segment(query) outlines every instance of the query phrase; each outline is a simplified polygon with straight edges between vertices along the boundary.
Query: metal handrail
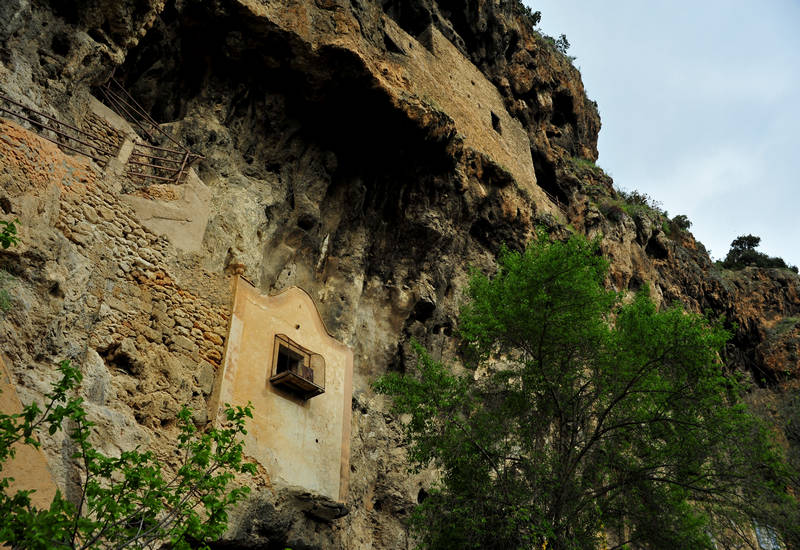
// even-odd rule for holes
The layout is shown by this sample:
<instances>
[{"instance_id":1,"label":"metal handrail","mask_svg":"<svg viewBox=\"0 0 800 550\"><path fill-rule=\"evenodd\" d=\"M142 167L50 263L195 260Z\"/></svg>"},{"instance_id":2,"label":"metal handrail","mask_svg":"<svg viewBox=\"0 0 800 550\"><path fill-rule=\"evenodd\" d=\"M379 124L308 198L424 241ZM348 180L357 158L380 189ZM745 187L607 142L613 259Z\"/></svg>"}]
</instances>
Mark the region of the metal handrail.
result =
<instances>
[{"instance_id":1,"label":"metal handrail","mask_svg":"<svg viewBox=\"0 0 800 550\"><path fill-rule=\"evenodd\" d=\"M50 115L16 101L0 93L0 99L45 118L69 129L111 146L113 148L118 148L119 145L108 140L99 135L81 129L60 120ZM2 109L9 113L25 119L29 122L40 125L42 125L42 123L24 117L6 109Z\"/></svg>"},{"instance_id":2,"label":"metal handrail","mask_svg":"<svg viewBox=\"0 0 800 550\"><path fill-rule=\"evenodd\" d=\"M205 157L201 155L193 153L167 133L160 126L118 81L114 79L112 74L108 81L100 87L100 91L108 104L116 113L137 126L149 140L156 141L156 132L175 145L177 149L160 146L148 143L136 143L128 161L129 164L151 169L157 174L146 174L130 170L125 172L128 176L154 180L181 182L185 172L195 161ZM146 154L140 150L144 149L164 154ZM178 166L177 171L172 167L163 166L164 163ZM141 159L150 159L154 162L147 161ZM166 177L157 173L168 174Z\"/></svg>"},{"instance_id":3,"label":"metal handrail","mask_svg":"<svg viewBox=\"0 0 800 550\"><path fill-rule=\"evenodd\" d=\"M114 150L118 150L119 146L97 134L80 129L72 125L59 120L52 116L14 100L0 93L0 99L23 110L27 114L22 114L7 108L0 106L0 111L27 122L37 128L53 132L60 139L55 139L43 133L37 132L40 137L67 149L85 156L104 166L108 163L109 159L115 156ZM55 127L56 124L72 132L88 137L96 143L88 142L73 135L69 131ZM89 152L64 142L63 140L71 140L89 149ZM31 118L28 113L47 119L53 125ZM108 150L102 147L99 143L112 146L112 150Z\"/></svg>"}]
</instances>

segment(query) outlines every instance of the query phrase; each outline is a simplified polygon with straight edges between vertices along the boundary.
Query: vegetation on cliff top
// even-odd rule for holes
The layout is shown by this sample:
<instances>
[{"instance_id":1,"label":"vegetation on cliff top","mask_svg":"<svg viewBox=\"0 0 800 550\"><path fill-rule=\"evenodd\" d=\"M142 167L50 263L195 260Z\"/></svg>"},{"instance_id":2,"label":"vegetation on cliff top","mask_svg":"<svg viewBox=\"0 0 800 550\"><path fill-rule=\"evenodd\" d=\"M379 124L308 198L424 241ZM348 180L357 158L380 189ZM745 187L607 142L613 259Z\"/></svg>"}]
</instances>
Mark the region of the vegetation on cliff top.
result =
<instances>
[{"instance_id":1,"label":"vegetation on cliff top","mask_svg":"<svg viewBox=\"0 0 800 550\"><path fill-rule=\"evenodd\" d=\"M737 237L731 244L731 247L726 257L721 263L722 267L729 269L741 269L748 266L772 268L787 268L797 273L799 269L795 266L788 266L782 258L778 257L771 257L763 253L756 250L761 241L760 237L750 234Z\"/></svg>"},{"instance_id":2,"label":"vegetation on cliff top","mask_svg":"<svg viewBox=\"0 0 800 550\"><path fill-rule=\"evenodd\" d=\"M565 242L551 242L542 234L522 253L504 251L495 277L474 274L467 292L471 300L461 311L459 330L465 346L465 373L455 373L420 349L415 373L389 373L376 383L378 391L393 396L394 412L410 415L405 430L412 462L422 467L432 464L442 470L441 482L417 508L411 521L423 548L523 548L578 549L632 545L653 548L704 548L741 535L732 527L749 525L752 520L774 527L786 540L799 541L798 501L785 490L794 475L768 430L739 402L744 386L732 375L725 375L718 353L730 335L719 322L675 308L658 311L643 288L629 304L602 286L607 267L596 243L575 235Z\"/></svg>"}]
</instances>

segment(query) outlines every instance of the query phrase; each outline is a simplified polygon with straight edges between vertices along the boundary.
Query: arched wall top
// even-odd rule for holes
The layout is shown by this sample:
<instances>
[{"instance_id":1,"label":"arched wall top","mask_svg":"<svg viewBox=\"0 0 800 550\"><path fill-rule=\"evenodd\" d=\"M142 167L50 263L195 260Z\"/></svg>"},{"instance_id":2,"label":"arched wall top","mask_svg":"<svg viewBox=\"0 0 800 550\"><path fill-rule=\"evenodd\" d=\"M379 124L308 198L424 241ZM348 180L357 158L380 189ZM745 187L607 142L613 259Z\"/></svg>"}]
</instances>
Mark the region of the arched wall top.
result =
<instances>
[{"instance_id":1,"label":"arched wall top","mask_svg":"<svg viewBox=\"0 0 800 550\"><path fill-rule=\"evenodd\" d=\"M278 300L282 301L286 299L299 299L307 303L314 312L315 322L320 330L333 342L349 350L350 348L345 344L337 339L335 335L329 330L321 314L317 303L313 296L307 291L301 287L297 286L290 286L273 293L265 294L261 294L269 301ZM238 276L239 280L248 284L251 288L260 293L261 291L250 281L244 277Z\"/></svg>"}]
</instances>

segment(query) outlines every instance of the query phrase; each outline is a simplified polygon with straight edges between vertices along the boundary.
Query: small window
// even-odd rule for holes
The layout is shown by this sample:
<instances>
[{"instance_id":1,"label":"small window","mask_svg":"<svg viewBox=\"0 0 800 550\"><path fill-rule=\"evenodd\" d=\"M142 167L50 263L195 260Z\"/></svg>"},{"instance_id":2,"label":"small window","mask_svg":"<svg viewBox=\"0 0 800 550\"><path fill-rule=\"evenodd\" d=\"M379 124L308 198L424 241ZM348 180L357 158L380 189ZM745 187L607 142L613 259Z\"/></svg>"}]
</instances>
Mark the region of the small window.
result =
<instances>
[{"instance_id":1,"label":"small window","mask_svg":"<svg viewBox=\"0 0 800 550\"><path fill-rule=\"evenodd\" d=\"M304 361L303 355L299 354L284 346L279 344L276 370L276 374L287 372L302 372ZM313 374L311 378L313 382Z\"/></svg>"},{"instance_id":2,"label":"small window","mask_svg":"<svg viewBox=\"0 0 800 550\"><path fill-rule=\"evenodd\" d=\"M277 386L306 400L324 392L325 370L325 361L321 355L310 351L293 341L283 334L276 334L270 381L273 385Z\"/></svg>"},{"instance_id":3,"label":"small window","mask_svg":"<svg viewBox=\"0 0 800 550\"><path fill-rule=\"evenodd\" d=\"M491 115L491 121L493 129L499 134L502 134L502 131L500 119L495 113L490 111Z\"/></svg>"}]
</instances>

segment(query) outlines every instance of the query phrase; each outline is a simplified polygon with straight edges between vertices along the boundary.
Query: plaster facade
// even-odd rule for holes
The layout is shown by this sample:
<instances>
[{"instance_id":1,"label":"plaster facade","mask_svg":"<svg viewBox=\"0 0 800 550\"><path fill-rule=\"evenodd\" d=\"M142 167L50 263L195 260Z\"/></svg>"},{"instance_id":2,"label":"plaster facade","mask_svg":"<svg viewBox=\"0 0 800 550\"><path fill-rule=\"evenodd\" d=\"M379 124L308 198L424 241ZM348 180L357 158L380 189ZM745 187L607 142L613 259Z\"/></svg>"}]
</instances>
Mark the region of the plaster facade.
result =
<instances>
[{"instance_id":1,"label":"plaster facade","mask_svg":"<svg viewBox=\"0 0 800 550\"><path fill-rule=\"evenodd\" d=\"M300 288L292 287L275 296L263 295L246 280L238 276L234 280L234 300L225 355L211 404L211 416L215 416L226 402L235 405L253 404L254 418L248 422L246 453L266 469L271 480L289 486L297 486L343 503L347 494L349 472L353 358L352 350L329 335L311 297ZM275 354L276 336L282 334L306 349L323 357L325 362L324 393L307 399L270 382Z\"/></svg>"}]
</instances>

